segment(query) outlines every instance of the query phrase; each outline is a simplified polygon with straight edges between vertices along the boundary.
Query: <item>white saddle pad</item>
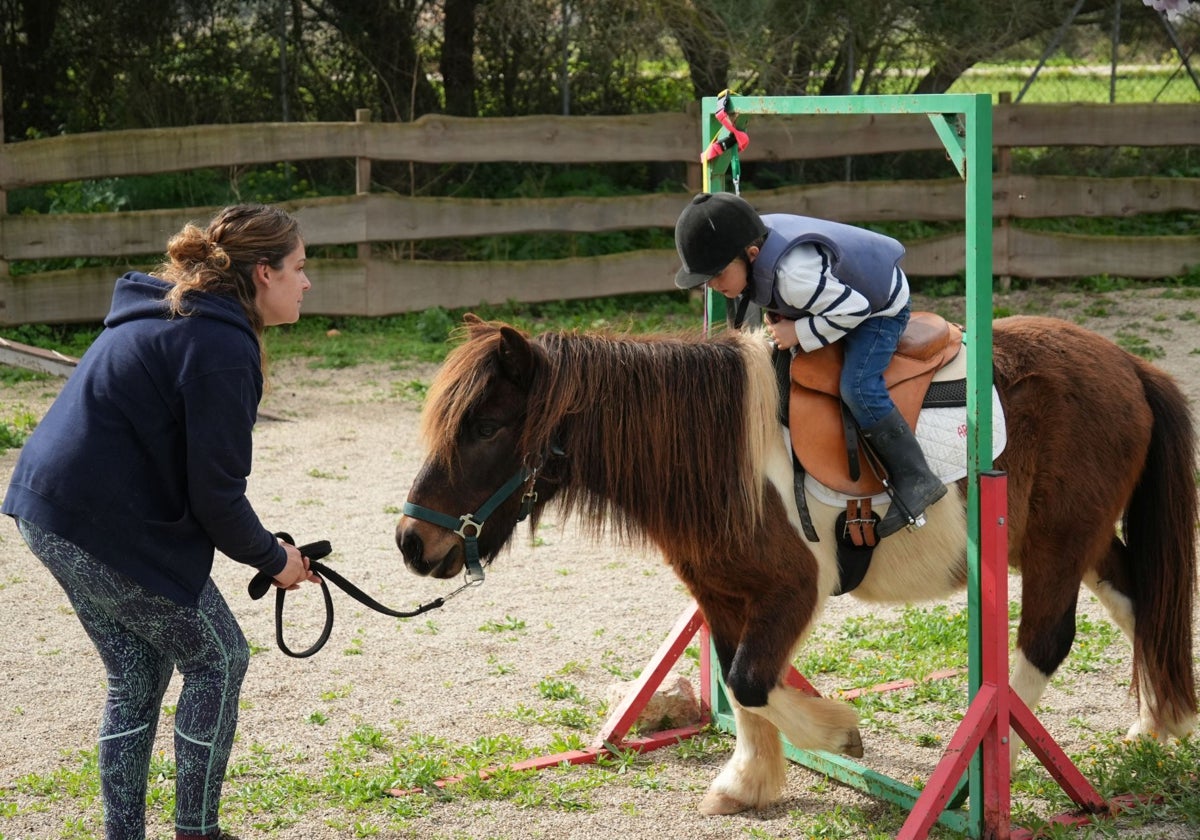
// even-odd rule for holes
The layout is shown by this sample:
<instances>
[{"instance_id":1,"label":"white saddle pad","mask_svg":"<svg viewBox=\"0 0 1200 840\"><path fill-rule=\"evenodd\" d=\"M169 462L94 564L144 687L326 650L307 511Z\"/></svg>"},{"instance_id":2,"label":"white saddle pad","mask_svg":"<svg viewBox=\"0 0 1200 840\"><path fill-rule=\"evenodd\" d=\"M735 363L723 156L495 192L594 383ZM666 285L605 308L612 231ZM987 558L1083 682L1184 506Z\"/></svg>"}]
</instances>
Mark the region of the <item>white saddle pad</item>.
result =
<instances>
[{"instance_id":1,"label":"white saddle pad","mask_svg":"<svg viewBox=\"0 0 1200 840\"><path fill-rule=\"evenodd\" d=\"M923 409L919 415L915 435L923 451L930 469L945 483L957 481L967 476L967 434L966 407ZM1003 410L997 390L993 386L992 397L992 453L994 458L1004 450L1006 443L1006 428ZM810 474L805 475L805 487L809 494L822 503L837 507L844 507L847 500L855 497L832 489L819 482ZM879 509L891 501L885 492L872 497L872 507ZM869 469L864 460L862 469Z\"/></svg>"}]
</instances>

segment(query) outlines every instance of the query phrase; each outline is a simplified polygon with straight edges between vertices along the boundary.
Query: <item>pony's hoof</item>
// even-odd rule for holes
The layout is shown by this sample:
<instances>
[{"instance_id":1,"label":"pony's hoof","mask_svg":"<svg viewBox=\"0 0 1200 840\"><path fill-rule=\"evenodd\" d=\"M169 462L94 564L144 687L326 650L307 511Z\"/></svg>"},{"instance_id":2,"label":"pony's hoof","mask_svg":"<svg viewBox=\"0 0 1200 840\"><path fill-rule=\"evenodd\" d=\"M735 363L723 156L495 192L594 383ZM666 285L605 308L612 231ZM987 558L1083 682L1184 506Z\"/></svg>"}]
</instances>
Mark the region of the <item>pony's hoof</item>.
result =
<instances>
[{"instance_id":1,"label":"pony's hoof","mask_svg":"<svg viewBox=\"0 0 1200 840\"><path fill-rule=\"evenodd\" d=\"M699 806L700 813L706 816L730 815L739 813L749 809L749 805L723 793L711 791L704 796Z\"/></svg>"},{"instance_id":2,"label":"pony's hoof","mask_svg":"<svg viewBox=\"0 0 1200 840\"><path fill-rule=\"evenodd\" d=\"M862 758L864 754L863 746L859 729L849 730L846 744L843 746L842 753L853 758Z\"/></svg>"}]
</instances>

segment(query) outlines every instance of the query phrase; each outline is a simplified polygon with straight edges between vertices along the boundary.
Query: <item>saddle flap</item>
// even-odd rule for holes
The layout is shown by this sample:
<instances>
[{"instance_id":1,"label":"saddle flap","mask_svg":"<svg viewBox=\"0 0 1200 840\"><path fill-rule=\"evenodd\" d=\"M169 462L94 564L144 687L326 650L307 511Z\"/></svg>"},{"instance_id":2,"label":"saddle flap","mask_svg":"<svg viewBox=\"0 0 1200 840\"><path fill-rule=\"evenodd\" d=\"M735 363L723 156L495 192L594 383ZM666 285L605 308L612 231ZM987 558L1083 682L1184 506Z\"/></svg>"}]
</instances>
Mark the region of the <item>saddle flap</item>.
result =
<instances>
[{"instance_id":1,"label":"saddle flap","mask_svg":"<svg viewBox=\"0 0 1200 840\"><path fill-rule=\"evenodd\" d=\"M911 317L884 376L888 388L927 371L935 371L956 356L962 340L961 330L952 326L941 316L928 312L914 312ZM797 354L791 362L791 381L801 387L840 398L840 379L844 358L844 348L841 342L835 342L811 352Z\"/></svg>"},{"instance_id":2,"label":"saddle flap","mask_svg":"<svg viewBox=\"0 0 1200 840\"><path fill-rule=\"evenodd\" d=\"M840 381L844 350L839 341L813 352L796 354L790 367L789 427L793 450L806 470L819 482L841 493L867 497L883 492L882 484L871 471L865 470L854 480L849 474L847 441L841 414ZM915 312L883 377L892 399L911 428L915 429L923 399L934 374L958 355L962 345L962 330L935 313Z\"/></svg>"}]
</instances>

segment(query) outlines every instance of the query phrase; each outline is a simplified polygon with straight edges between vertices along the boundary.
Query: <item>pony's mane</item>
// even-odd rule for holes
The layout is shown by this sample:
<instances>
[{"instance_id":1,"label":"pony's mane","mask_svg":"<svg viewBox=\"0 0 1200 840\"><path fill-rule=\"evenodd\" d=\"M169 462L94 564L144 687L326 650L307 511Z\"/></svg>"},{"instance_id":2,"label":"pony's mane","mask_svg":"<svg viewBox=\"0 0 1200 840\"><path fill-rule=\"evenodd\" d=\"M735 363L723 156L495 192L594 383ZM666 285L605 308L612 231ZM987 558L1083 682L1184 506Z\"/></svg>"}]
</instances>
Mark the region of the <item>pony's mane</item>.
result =
<instances>
[{"instance_id":1,"label":"pony's mane","mask_svg":"<svg viewBox=\"0 0 1200 840\"><path fill-rule=\"evenodd\" d=\"M710 340L698 334L627 336L597 333L546 333L534 341L545 361L530 396L522 451L539 453L560 442L569 466L557 500L565 515L576 513L598 533L607 529L627 541L683 533L715 549L750 531L762 516L764 485L763 464L771 436L778 442L778 391L763 341L729 330Z\"/></svg>"},{"instance_id":2,"label":"pony's mane","mask_svg":"<svg viewBox=\"0 0 1200 840\"><path fill-rule=\"evenodd\" d=\"M633 541L682 532L715 549L751 532L762 516L765 482L763 470L768 447L779 442L778 388L762 337L727 330L710 339L697 333L638 336L593 332L550 332L531 341L535 369L527 402L526 423L518 448L522 455L547 453L561 445L567 469L547 465L562 481L556 499L566 516L576 514L597 533L609 529L618 537ZM478 329L449 355L428 393L420 431L432 459L452 461L459 429L499 376L500 332Z\"/></svg>"}]
</instances>

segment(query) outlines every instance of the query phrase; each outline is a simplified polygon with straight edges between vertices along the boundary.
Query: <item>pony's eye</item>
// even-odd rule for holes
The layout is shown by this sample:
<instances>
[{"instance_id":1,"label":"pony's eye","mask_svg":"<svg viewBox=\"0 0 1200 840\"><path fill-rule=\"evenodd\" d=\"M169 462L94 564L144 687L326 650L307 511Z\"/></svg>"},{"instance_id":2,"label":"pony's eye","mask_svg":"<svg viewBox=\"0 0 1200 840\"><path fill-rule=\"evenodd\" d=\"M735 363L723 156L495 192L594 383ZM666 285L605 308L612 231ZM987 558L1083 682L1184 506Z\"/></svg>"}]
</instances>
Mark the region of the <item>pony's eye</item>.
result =
<instances>
[{"instance_id":1,"label":"pony's eye","mask_svg":"<svg viewBox=\"0 0 1200 840\"><path fill-rule=\"evenodd\" d=\"M499 424L491 421L478 421L475 425L474 430L477 437L483 439L489 439L495 436L500 428Z\"/></svg>"}]
</instances>

